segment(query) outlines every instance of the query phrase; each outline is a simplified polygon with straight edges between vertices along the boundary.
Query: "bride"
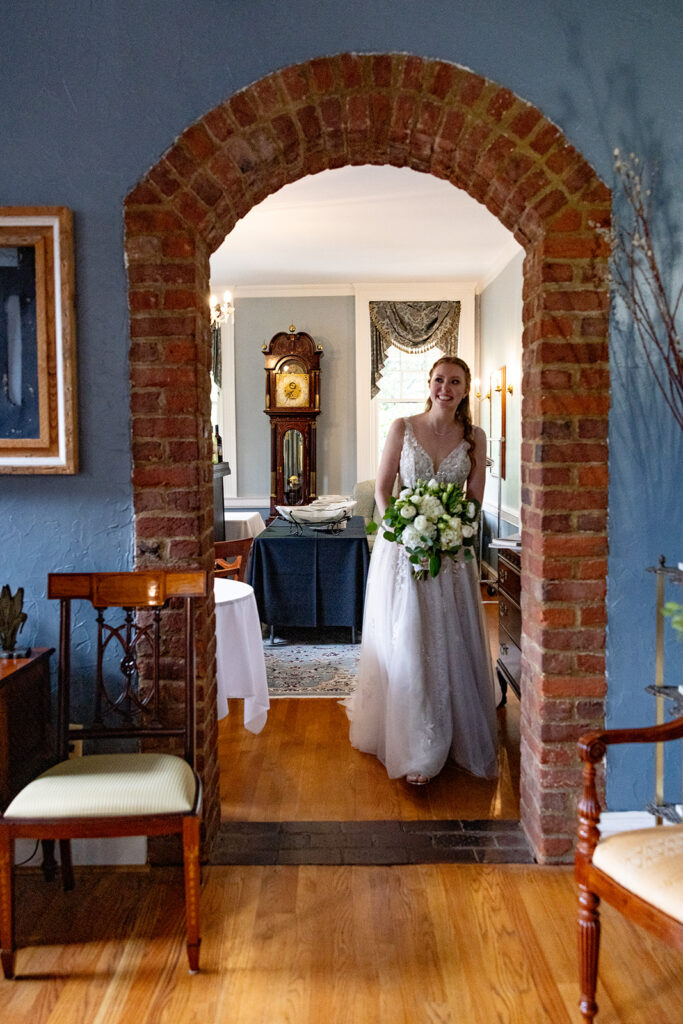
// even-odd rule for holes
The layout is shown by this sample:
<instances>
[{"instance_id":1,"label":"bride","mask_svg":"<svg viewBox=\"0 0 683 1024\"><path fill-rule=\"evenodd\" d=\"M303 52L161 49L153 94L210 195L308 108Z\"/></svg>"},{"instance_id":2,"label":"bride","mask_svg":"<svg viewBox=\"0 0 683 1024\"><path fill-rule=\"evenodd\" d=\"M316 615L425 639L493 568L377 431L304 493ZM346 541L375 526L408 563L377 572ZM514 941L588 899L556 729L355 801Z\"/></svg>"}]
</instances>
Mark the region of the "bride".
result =
<instances>
[{"instance_id":1,"label":"bride","mask_svg":"<svg viewBox=\"0 0 683 1024\"><path fill-rule=\"evenodd\" d=\"M471 774L489 779L498 775L495 688L475 558L466 562L461 551L455 559L444 558L438 576L416 580L404 546L385 540L381 529L373 550L367 585L360 660L356 690L350 702L350 741L355 748L379 757L391 778L404 777L408 783L423 785L440 772L448 757ZM377 476L375 498L383 515L398 477L400 487L413 487L418 479L460 483L470 498L483 499L486 461L485 432L472 424L469 403L470 371L463 359L447 356L436 361L429 374L429 395L425 412L391 423Z\"/></svg>"}]
</instances>

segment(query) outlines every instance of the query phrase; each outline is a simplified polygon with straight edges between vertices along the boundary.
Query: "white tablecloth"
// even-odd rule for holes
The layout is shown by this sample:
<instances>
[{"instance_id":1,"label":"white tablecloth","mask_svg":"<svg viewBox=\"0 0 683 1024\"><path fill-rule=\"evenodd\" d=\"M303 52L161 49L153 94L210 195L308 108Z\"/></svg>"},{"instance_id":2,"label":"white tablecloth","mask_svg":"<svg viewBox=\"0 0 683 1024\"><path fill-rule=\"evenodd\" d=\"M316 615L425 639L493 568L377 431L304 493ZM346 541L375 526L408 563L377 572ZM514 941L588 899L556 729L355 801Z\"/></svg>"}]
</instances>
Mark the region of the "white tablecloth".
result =
<instances>
[{"instance_id":1,"label":"white tablecloth","mask_svg":"<svg viewBox=\"0 0 683 1024\"><path fill-rule=\"evenodd\" d=\"M224 511L225 533L225 540L235 540L250 537L254 537L261 533L265 528L265 523L261 515L257 512Z\"/></svg>"},{"instance_id":2,"label":"white tablecloth","mask_svg":"<svg viewBox=\"0 0 683 1024\"><path fill-rule=\"evenodd\" d=\"M214 590L216 612L218 719L228 714L228 698L244 698L244 727L254 733L260 732L266 723L269 701L261 627L253 590L247 583L225 579L214 579Z\"/></svg>"}]
</instances>

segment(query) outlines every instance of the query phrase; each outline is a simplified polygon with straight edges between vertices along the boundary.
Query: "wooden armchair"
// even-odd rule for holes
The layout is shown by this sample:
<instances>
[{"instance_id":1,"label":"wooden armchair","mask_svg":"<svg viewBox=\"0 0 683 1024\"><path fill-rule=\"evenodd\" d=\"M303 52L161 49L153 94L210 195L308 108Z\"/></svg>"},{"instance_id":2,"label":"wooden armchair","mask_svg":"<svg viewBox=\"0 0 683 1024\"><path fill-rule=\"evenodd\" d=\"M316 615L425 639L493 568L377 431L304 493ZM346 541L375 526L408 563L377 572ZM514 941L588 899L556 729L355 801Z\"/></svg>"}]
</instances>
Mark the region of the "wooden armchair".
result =
<instances>
[{"instance_id":1,"label":"wooden armchair","mask_svg":"<svg viewBox=\"0 0 683 1024\"><path fill-rule=\"evenodd\" d=\"M242 559L236 568L236 575L230 573L231 577L244 582L246 578L249 555L253 542L253 537L227 541L218 541L214 543L215 565L215 575L220 578L225 566L218 563L234 563L237 558Z\"/></svg>"},{"instance_id":2,"label":"wooden armchair","mask_svg":"<svg viewBox=\"0 0 683 1024\"><path fill-rule=\"evenodd\" d=\"M231 562L223 558L215 558L214 569L214 577L217 578L239 580L240 576L242 561L242 557L238 555Z\"/></svg>"},{"instance_id":3,"label":"wooden armchair","mask_svg":"<svg viewBox=\"0 0 683 1024\"><path fill-rule=\"evenodd\" d=\"M64 890L74 889L70 842L71 838L181 834L183 846L188 960L192 974L199 969L199 843L201 787L195 768L194 599L207 596L206 572L148 571L144 572L49 574L47 597L61 601L58 700L58 763L24 787L9 805L0 821L0 939L2 967L6 978L14 978L13 859L15 838L24 837L59 843ZM71 605L77 599L90 602L96 612L91 671L71 673ZM99 741L124 738L182 747L183 755L156 752L102 753L68 758L69 740L78 739L90 746ZM174 722L164 723L162 678L175 693L183 682L183 715L173 706ZM77 616L78 640L82 646L85 617ZM84 702L94 704L92 717L85 718ZM85 723L83 728L71 729L74 722ZM167 635L162 639L162 621Z\"/></svg>"},{"instance_id":4,"label":"wooden armchair","mask_svg":"<svg viewBox=\"0 0 683 1024\"><path fill-rule=\"evenodd\" d=\"M579 739L579 752L584 764L584 789L579 805L578 844L575 859L575 876L579 892L578 926L581 994L580 1008L584 1022L592 1022L597 1012L595 997L600 937L599 902L603 898L625 916L646 928L665 942L683 952L683 824L651 827L610 836L600 842L598 826L601 811L596 788L596 766L603 758L608 744L663 742L683 738L683 717L663 725L627 730L612 730L587 733Z\"/></svg>"}]
</instances>

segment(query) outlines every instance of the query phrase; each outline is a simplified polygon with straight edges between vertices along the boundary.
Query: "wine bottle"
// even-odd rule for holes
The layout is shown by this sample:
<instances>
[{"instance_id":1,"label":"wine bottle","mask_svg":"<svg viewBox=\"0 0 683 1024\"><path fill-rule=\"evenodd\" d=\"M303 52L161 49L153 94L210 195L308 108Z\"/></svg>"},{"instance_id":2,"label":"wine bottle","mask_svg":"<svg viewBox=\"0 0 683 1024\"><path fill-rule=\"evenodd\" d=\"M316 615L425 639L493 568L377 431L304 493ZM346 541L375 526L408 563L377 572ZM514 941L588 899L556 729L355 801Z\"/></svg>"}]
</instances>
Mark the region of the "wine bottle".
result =
<instances>
[{"instance_id":1,"label":"wine bottle","mask_svg":"<svg viewBox=\"0 0 683 1024\"><path fill-rule=\"evenodd\" d=\"M219 425L215 424L214 444L214 448L216 455L216 463L222 463L223 461L222 438L219 432Z\"/></svg>"}]
</instances>

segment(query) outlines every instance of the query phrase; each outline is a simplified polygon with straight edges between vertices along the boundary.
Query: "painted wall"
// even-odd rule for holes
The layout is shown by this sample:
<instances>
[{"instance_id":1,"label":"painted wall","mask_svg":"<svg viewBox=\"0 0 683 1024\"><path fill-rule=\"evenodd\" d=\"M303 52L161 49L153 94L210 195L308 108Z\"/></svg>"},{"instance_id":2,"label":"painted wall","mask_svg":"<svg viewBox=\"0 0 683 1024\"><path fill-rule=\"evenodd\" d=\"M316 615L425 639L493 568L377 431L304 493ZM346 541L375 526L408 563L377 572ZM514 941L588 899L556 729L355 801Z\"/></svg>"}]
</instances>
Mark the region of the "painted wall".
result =
<instances>
[{"instance_id":1,"label":"painted wall","mask_svg":"<svg viewBox=\"0 0 683 1024\"><path fill-rule=\"evenodd\" d=\"M479 302L479 351L478 370L483 395L488 391L490 379L501 366L506 366L506 384L513 387L513 394L506 393L506 472L501 488L501 505L505 519L519 522L521 494L520 457L521 433L521 389L523 253L512 259L496 278L483 290ZM488 424L493 397L480 403L480 424L491 437ZM497 481L488 480L485 498L486 505L497 505Z\"/></svg>"},{"instance_id":2,"label":"painted wall","mask_svg":"<svg viewBox=\"0 0 683 1024\"><path fill-rule=\"evenodd\" d=\"M352 296L328 296L324 297L257 298L236 298L235 331L235 350L237 442L237 485L239 497L269 498L270 490L270 420L264 412L265 376L262 348L279 331L287 331L291 324L308 333L324 348L321 366L321 413L317 420L317 464L319 493L350 493L355 482L355 361L354 300Z\"/></svg>"},{"instance_id":3,"label":"painted wall","mask_svg":"<svg viewBox=\"0 0 683 1024\"><path fill-rule=\"evenodd\" d=\"M640 0L517 0L463 0L445 5L442 0L357 0L350 18L347 0L292 0L287 5L266 0L236 0L223 6L212 0L105 0L95 5L88 0L35 0L30 4L2 4L0 27L4 44L0 80L0 198L4 205L64 204L75 211L81 474L73 478L1 477L0 503L4 526L0 581L25 586L28 614L26 641L56 642L56 612L44 602L47 569L120 568L130 565L132 532L127 364L128 336L126 284L122 255L122 205L125 195L192 121L239 89L278 68L315 56L343 51L403 51L457 62L510 88L553 120L607 182L611 182L612 148L619 146L659 165L657 238L661 243L680 233L683 200L678 187L683 156L680 56L683 14L679 0L659 0L644 12ZM624 327L615 321L612 337L613 399L610 432L611 468L608 662L610 723L652 721L652 701L642 690L652 676L653 648L648 619L655 588L644 568L663 553L670 562L681 559L680 473L683 440L654 389L647 368ZM643 771L632 786L616 758L610 771L609 794L613 809L640 805L651 795L652 781ZM680 250L674 247L668 265L674 282L683 278Z\"/></svg>"}]
</instances>

